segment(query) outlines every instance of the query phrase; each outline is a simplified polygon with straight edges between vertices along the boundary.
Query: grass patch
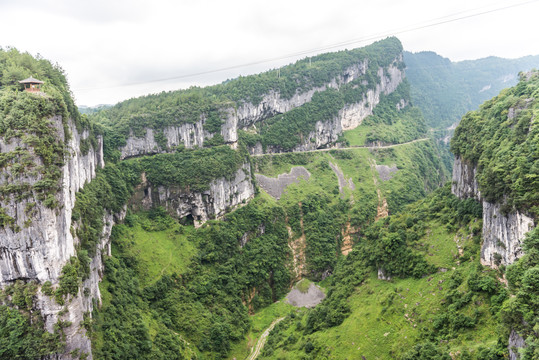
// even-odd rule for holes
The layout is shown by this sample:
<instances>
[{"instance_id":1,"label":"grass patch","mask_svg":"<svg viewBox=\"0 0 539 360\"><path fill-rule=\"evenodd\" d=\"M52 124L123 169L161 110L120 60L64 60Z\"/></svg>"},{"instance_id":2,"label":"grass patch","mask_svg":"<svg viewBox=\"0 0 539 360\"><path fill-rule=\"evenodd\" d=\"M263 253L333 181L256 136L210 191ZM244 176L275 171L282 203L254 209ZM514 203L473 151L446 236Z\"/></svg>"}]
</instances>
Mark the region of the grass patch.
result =
<instances>
[{"instance_id":1,"label":"grass patch","mask_svg":"<svg viewBox=\"0 0 539 360\"><path fill-rule=\"evenodd\" d=\"M295 287L302 293L304 294L307 293L312 283L310 280L306 279L302 279L301 281L297 283Z\"/></svg>"},{"instance_id":2,"label":"grass patch","mask_svg":"<svg viewBox=\"0 0 539 360\"><path fill-rule=\"evenodd\" d=\"M291 312L296 311L295 307L282 300L272 304L266 308L262 309L251 317L252 325L251 329L248 333L243 341L234 344L228 356L228 359L238 359L236 360L244 359L249 355L253 346L255 346L260 336L271 324L275 320Z\"/></svg>"},{"instance_id":3,"label":"grass patch","mask_svg":"<svg viewBox=\"0 0 539 360\"><path fill-rule=\"evenodd\" d=\"M181 274L186 271L190 263L192 257L196 252L196 246L188 240L188 235L195 230L193 226L183 226L171 219L173 223L170 227L157 231L151 231L145 230L153 228L147 224L153 220L148 219L144 213L140 213L134 216L135 220L132 228L121 224L123 235L124 250L124 253L129 256L133 256L137 258L137 266L136 268L142 288L143 287L153 283L164 275Z\"/></svg>"},{"instance_id":4,"label":"grass patch","mask_svg":"<svg viewBox=\"0 0 539 360\"><path fill-rule=\"evenodd\" d=\"M349 146L364 146L366 142L367 135L371 130L371 126L364 125L360 125L355 128L350 130L344 131L343 134L344 138L348 141Z\"/></svg>"}]
</instances>

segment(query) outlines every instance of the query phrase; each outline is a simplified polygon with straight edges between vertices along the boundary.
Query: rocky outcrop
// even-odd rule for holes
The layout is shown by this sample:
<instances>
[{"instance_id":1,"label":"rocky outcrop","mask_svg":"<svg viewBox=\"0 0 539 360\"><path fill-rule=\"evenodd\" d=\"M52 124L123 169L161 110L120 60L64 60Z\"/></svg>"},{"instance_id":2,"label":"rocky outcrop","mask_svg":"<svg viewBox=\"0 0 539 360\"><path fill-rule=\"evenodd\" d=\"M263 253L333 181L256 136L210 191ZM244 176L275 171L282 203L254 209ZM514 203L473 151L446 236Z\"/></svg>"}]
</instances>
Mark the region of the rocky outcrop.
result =
<instances>
[{"instance_id":1,"label":"rocky outcrop","mask_svg":"<svg viewBox=\"0 0 539 360\"><path fill-rule=\"evenodd\" d=\"M520 348L524 348L526 345L524 338L520 335L513 329L512 328L509 338L508 343L509 355L509 359L512 360L516 360L520 359L520 357L518 353L518 349Z\"/></svg>"},{"instance_id":2,"label":"rocky outcrop","mask_svg":"<svg viewBox=\"0 0 539 360\"><path fill-rule=\"evenodd\" d=\"M482 234L483 242L481 250L481 263L485 265L496 267L501 264L506 265L511 264L517 260L522 254L522 241L526 233L533 229L534 223L533 219L518 211L514 211L507 214L502 213L500 205L483 201L483 230Z\"/></svg>"},{"instance_id":3,"label":"rocky outcrop","mask_svg":"<svg viewBox=\"0 0 539 360\"><path fill-rule=\"evenodd\" d=\"M301 166L296 166L291 169L289 173L279 174L277 178L268 177L264 175L260 174L255 174L256 179L260 187L269 194L269 195L278 200L282 195L288 186L294 183L299 183L301 179L308 181L311 175L308 170Z\"/></svg>"},{"instance_id":4,"label":"rocky outcrop","mask_svg":"<svg viewBox=\"0 0 539 360\"><path fill-rule=\"evenodd\" d=\"M0 204L16 222L17 228L4 227L0 229L0 288L17 280L34 280L41 284L49 280L53 287L57 287L63 266L76 254L75 247L79 241L73 234L72 228L77 226L71 222L72 210L75 204L75 193L95 177L97 169L104 166L103 155L103 142L101 137L97 137L97 148L90 147L85 154L81 149L80 143L91 135L86 131L79 132L72 122L68 120L68 128L71 133L66 144L66 153L62 173L62 189L56 196L59 206L53 210L47 207L33 197L20 200L9 197ZM96 254L91 260L91 269L89 278L85 280L77 295L66 300L66 304L61 306L54 299L38 291L33 307L41 312L46 328L51 333L59 320L67 321L72 324L64 329L66 344L65 354L54 355L56 359L72 359L70 352L77 349L82 353L88 354L91 360L91 344L81 323L85 315L91 313L93 299L100 299L98 284L103 272L102 253L110 254L110 245L108 241L114 219L113 214L108 214L104 220L105 226L102 235L102 241L96 250ZM64 142L66 138L61 116L51 118L52 125L56 128L59 141ZM0 147L4 153L19 141L15 139L11 142L1 142ZM33 177L27 175L24 180L31 185L42 179L39 175ZM39 164L40 160L37 156L34 163ZM18 146L24 145L19 142Z\"/></svg>"},{"instance_id":5,"label":"rocky outcrop","mask_svg":"<svg viewBox=\"0 0 539 360\"><path fill-rule=\"evenodd\" d=\"M456 157L454 163L452 181L452 193L462 199L469 198L473 198L477 200L481 200L481 196L478 183L476 177L476 172L477 170L475 165L459 157Z\"/></svg>"},{"instance_id":6,"label":"rocky outcrop","mask_svg":"<svg viewBox=\"0 0 539 360\"><path fill-rule=\"evenodd\" d=\"M223 178L213 180L209 185L208 190L201 192L194 191L176 186L154 186L146 181L144 177L142 183L136 190L136 192L130 202L130 206L135 207L139 207L148 210L152 207L157 206L162 206L171 214L180 219L187 217L192 217L195 226L199 226L208 220L221 217L228 211L237 206L246 202L254 196L255 190L251 177L250 164L246 162L235 174L230 180Z\"/></svg>"},{"instance_id":7,"label":"rocky outcrop","mask_svg":"<svg viewBox=\"0 0 539 360\"><path fill-rule=\"evenodd\" d=\"M90 148L87 154L82 154L79 145L81 140L86 138L90 134L86 131L79 134L75 126L70 122L71 137L66 145L69 153L62 168L62 190L55 196L61 207L51 210L33 197L20 200L12 196L3 200L0 204L15 221L17 229L6 227L0 228L0 284L5 284L18 279L35 280L42 282L49 280L53 283L57 281L62 267L71 256L75 255L75 247L76 242L70 231L72 209L75 203L75 194L87 182L95 176L97 168L103 166L102 138L98 138L98 145L97 149ZM58 135L63 142L65 137L63 130L61 117L56 117L50 120L58 126ZM25 175L24 183L32 185L41 180L41 176ZM2 152L9 151L11 144L1 143ZM38 166L40 160L36 156L35 162ZM28 211L31 206L32 210Z\"/></svg>"},{"instance_id":8,"label":"rocky outcrop","mask_svg":"<svg viewBox=\"0 0 539 360\"><path fill-rule=\"evenodd\" d=\"M126 141L126 145L120 148L121 155L120 158L124 159L137 156L154 154L165 151L171 150L182 144L187 148L202 147L205 139L214 136L204 129L205 118L201 118L200 120L194 123L186 123L179 126L168 126L163 129L163 135L166 140L166 149L162 148L157 141L154 129L147 128L144 137L137 137L131 132Z\"/></svg>"},{"instance_id":9,"label":"rocky outcrop","mask_svg":"<svg viewBox=\"0 0 539 360\"><path fill-rule=\"evenodd\" d=\"M339 119L341 124L342 130L348 130L353 129L360 125L367 116L372 115L374 109L379 102L381 94L387 95L395 91L399 84L403 81L405 76L404 72L399 69L396 63L397 61L401 61L401 59L397 59L395 63L390 66L385 70L380 67L378 70L377 75L381 80L374 89L368 90L358 102L345 106L339 113ZM399 103L402 107L407 106L403 103Z\"/></svg>"},{"instance_id":10,"label":"rocky outcrop","mask_svg":"<svg viewBox=\"0 0 539 360\"><path fill-rule=\"evenodd\" d=\"M365 60L348 68L341 74L322 86L303 91L298 91L290 98L285 98L277 91L272 90L263 96L260 102L256 103L248 102L241 102L235 107L228 107L220 109L222 123L220 134L226 143L236 147L239 129L256 129L259 122L278 114L282 114L310 102L315 93L324 91L328 88L338 89L342 85L357 79L366 74L369 62ZM405 75L398 66L402 61L402 57L397 57L391 65L386 68L378 67L377 74L380 81L373 89L369 89L357 102L348 104L343 108L335 118L317 122L314 131L305 136L301 144L291 151L304 151L324 147L335 142L343 131L355 128L368 116L372 114L373 110L380 100L380 95L392 93L404 79ZM203 115L197 122L165 127L162 132L167 148L163 148L156 139L156 131L152 129L147 129L143 137L137 137L131 132L126 141L126 145L121 148L121 159L160 152L170 151L182 144L187 148L202 147L205 140L215 136L204 129L205 119ZM281 148L269 146L264 152L273 153L284 152ZM263 147L259 144L249 151L254 154L259 154Z\"/></svg>"},{"instance_id":11,"label":"rocky outcrop","mask_svg":"<svg viewBox=\"0 0 539 360\"><path fill-rule=\"evenodd\" d=\"M482 199L477 180L477 167L476 165L457 157L454 162L452 192L461 199L469 198L473 198L482 202L483 212L482 244L481 253L481 262L482 264L494 267L511 264L517 260L522 254L522 241L526 233L532 229L535 225L533 218L517 210L506 213L500 210L503 204L497 203L491 203Z\"/></svg>"}]
</instances>

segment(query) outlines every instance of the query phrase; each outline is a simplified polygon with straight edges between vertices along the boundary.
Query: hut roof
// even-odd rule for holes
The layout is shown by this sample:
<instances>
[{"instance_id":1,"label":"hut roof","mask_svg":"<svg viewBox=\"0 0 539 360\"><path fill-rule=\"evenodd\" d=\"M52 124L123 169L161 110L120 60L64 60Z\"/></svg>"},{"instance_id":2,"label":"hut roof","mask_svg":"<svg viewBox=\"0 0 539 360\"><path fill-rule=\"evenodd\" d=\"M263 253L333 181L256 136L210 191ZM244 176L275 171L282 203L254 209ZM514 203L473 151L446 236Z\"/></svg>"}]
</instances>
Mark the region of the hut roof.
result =
<instances>
[{"instance_id":1,"label":"hut roof","mask_svg":"<svg viewBox=\"0 0 539 360\"><path fill-rule=\"evenodd\" d=\"M30 77L21 81L19 81L19 83L24 84L28 83L31 84L42 84L45 82L36 79L32 77Z\"/></svg>"}]
</instances>

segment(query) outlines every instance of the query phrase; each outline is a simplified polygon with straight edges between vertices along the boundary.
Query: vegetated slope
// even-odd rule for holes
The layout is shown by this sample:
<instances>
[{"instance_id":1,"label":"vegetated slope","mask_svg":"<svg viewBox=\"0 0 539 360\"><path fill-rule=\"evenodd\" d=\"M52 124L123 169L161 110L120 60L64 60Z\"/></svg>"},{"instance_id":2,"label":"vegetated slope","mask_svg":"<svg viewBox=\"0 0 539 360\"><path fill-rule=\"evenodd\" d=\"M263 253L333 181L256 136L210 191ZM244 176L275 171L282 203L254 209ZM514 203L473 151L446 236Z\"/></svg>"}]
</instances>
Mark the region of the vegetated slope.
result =
<instances>
[{"instance_id":1,"label":"vegetated slope","mask_svg":"<svg viewBox=\"0 0 539 360\"><path fill-rule=\"evenodd\" d=\"M67 214L60 222L74 252L55 268L59 279L39 284L20 282L2 294L9 306L18 305L20 313L4 307L2 321L19 320L21 325L1 334L14 357L32 349L13 340L30 334L29 321L37 325L36 336L45 341L44 351L74 358L89 355L88 335L95 358L146 358L225 357L233 344L242 341L250 326L248 314L263 308L283 297L295 280L306 276L317 281L332 274L344 248L354 243L354 234L377 217L394 213L444 182L448 174L439 160L439 150L431 140L373 152L366 149L315 154L290 154L253 160L249 156L251 141L279 152L297 148L279 133L294 134L296 143L311 148L309 135L319 122L335 116L335 111L363 115L342 117L342 122L325 122L323 128L332 131L357 125L383 98L385 110L374 114L371 129L383 124L386 134L393 128L409 138L425 133L420 115L408 109L406 83L397 91L402 76L401 46L397 39L388 39L363 49L324 55L299 63L281 71L282 80L273 81L270 74L235 80L214 88L190 90L130 101L94 115L102 124L90 123L73 108L65 83L56 97L53 77L45 91L51 95L30 97L13 86L3 88L2 100L6 102L3 132L33 144L46 167L28 163L28 169L69 176L76 165L62 167L62 161L81 158L98 148L100 160L75 187L63 188L71 202L59 201L60 177L39 184L32 192L20 192L13 182L16 177L6 177L7 186L2 195L19 205L34 197L52 214ZM225 146L227 123L220 117L223 103L226 109L257 103L266 91L288 101L299 93L309 93L308 99L278 115L278 109L265 109L257 119L258 133L251 132L252 123L243 123L245 132ZM292 165L303 165L314 175L311 181L292 185L281 201L275 201L253 186L253 168L268 175L282 167L288 171ZM195 145L171 146L164 129L194 123L203 125L204 141ZM49 306L59 319L55 336L43 331L30 301L38 299ZM68 154L61 140L50 132L52 126L83 132ZM118 148L137 144L137 131L155 132L151 146L124 156ZM25 227L20 218L14 219L3 206L0 215L2 229L15 232ZM13 173L26 175L17 164L17 156L29 155L17 149L2 164ZM73 124L51 124L47 119L56 114L73 117ZM392 178L380 178L378 167L398 169ZM69 331L66 352L57 341L61 332ZM340 169L349 183L343 187L336 169ZM35 218L31 204L20 211ZM63 253L50 242L47 250ZM102 165L101 144L108 161ZM29 136L37 127L39 139ZM100 293L97 285L104 272ZM416 131L405 122L419 125ZM386 117L398 115L396 123ZM46 190L46 197L40 198L41 190ZM47 71L40 75L47 81Z\"/></svg>"},{"instance_id":2,"label":"vegetated slope","mask_svg":"<svg viewBox=\"0 0 539 360\"><path fill-rule=\"evenodd\" d=\"M514 87L504 90L497 96L483 104L479 110L466 114L461 121L461 126L457 127L451 143L451 150L457 157L477 166L477 179L482 198L490 202L502 202L505 206L505 212L516 209L529 213L536 219L539 213L539 128L537 119L539 115L539 72L533 71L521 74L519 83Z\"/></svg>"},{"instance_id":3,"label":"vegetated slope","mask_svg":"<svg viewBox=\"0 0 539 360\"><path fill-rule=\"evenodd\" d=\"M446 186L428 197L409 207L399 215L379 221L366 229L357 247L337 264L335 274L330 279L327 299L315 309L292 312L270 334L261 359L333 359L354 358L399 359L503 359L508 353L508 341L512 324L518 323L530 331L530 326L521 322L523 317L534 324L538 309L535 297L537 285L533 285L537 262L532 259L538 250L535 231L529 235L526 248L528 255L509 268L510 288L506 287L499 279L504 271L485 268L479 262L481 223L481 205L475 200L460 200L450 193L450 187ZM531 331L529 336L528 359L533 359L537 338Z\"/></svg>"},{"instance_id":4,"label":"vegetated slope","mask_svg":"<svg viewBox=\"0 0 539 360\"><path fill-rule=\"evenodd\" d=\"M363 48L320 55L300 60L294 64L260 74L237 78L214 86L162 93L128 100L95 114L95 120L110 128L106 140L110 149L120 149L121 153L106 154L110 158L123 158L151 152L173 151L175 147L182 144L189 148L195 146L211 146L226 143L235 144L240 136L251 150L277 152L323 147L336 142L344 127L354 127L373 110L379 100L380 94L388 94L394 91L403 78L402 46L397 38L388 38Z\"/></svg>"},{"instance_id":5,"label":"vegetated slope","mask_svg":"<svg viewBox=\"0 0 539 360\"><path fill-rule=\"evenodd\" d=\"M482 204L473 198L459 199L452 194L448 184L428 197L408 207L398 214L377 222L365 228L356 248L336 265L335 274L331 277L326 300L314 310L292 313L275 328L269 338L263 355L267 358L364 358L431 359L492 359L515 358L519 352L522 359L536 359L538 350L537 321L539 312L538 293L537 229L530 230L523 241L523 255L512 264L489 267L481 265L482 219ZM452 146L457 156L475 166L470 181L477 179L482 199L502 204L506 212L525 211L537 222L538 172L536 102L539 87L537 72L522 74L518 86L503 91L475 112L468 113L457 128Z\"/></svg>"},{"instance_id":6,"label":"vegetated slope","mask_svg":"<svg viewBox=\"0 0 539 360\"><path fill-rule=\"evenodd\" d=\"M165 351L157 334L165 334L178 350L177 354L196 353L209 358L226 356L232 347L237 350L251 326L248 314L262 309L283 297L296 278L308 277L317 281L333 273L346 237L352 238L366 224L373 221L385 198L390 206L385 210L394 213L410 202L422 197L445 181L449 177L439 160L438 149L433 141L404 145L400 148L372 151L361 149L345 151L334 150L326 153L292 153L251 158L252 171L274 176L289 171L294 166L304 166L311 174L309 180L290 185L278 202L270 198L262 191L245 206L224 217L223 221L210 221L197 230L187 226L179 227L179 234L196 250L188 260L190 266L180 274L169 274L170 255L160 251L155 252L153 267L163 267L165 272L150 280L144 279L145 274L159 272L148 269L147 260L136 251L145 247L148 239L154 237L143 228L172 229L179 226L160 210L154 208L148 215L136 213L127 216L125 225L116 225L113 240L113 257L107 262L105 280L101 287L105 299L103 307L96 314L94 350L99 356L117 358L135 355L139 358L152 358ZM117 166L131 168L143 165L147 180L161 186L176 184L195 190L206 190L201 184L182 183L183 179L196 182L197 161L211 161L217 148L194 150L184 149L175 154L161 154L122 161ZM372 161L382 166L398 166L393 179L384 179L378 187L373 179L380 177ZM329 162L342 169L345 178L355 185L339 190L339 181ZM186 163L170 160L179 155L194 162ZM174 164L192 164L184 170ZM129 282L119 281L120 277L133 279ZM147 221L163 225L143 225ZM218 163L225 163L228 159L222 158ZM171 255L179 258L174 249ZM229 149L230 155L238 153ZM118 309L128 308L127 313Z\"/></svg>"},{"instance_id":7,"label":"vegetated slope","mask_svg":"<svg viewBox=\"0 0 539 360\"><path fill-rule=\"evenodd\" d=\"M374 109L372 115L367 116L363 122L353 129L344 131L345 144L352 146L360 146L372 144L395 144L407 142L426 136L427 128L422 114L418 107L415 107L411 100L409 82L404 80L395 91L388 95L381 95L380 102Z\"/></svg>"},{"instance_id":8,"label":"vegetated slope","mask_svg":"<svg viewBox=\"0 0 539 360\"><path fill-rule=\"evenodd\" d=\"M406 64L406 73L411 86L412 99L415 105L421 109L429 126L435 128L446 128L456 123L467 112L478 108L480 104L498 94L501 89L516 85L519 71L527 71L533 68L539 68L539 56L528 56L516 59L505 59L494 57L490 57L482 59L453 62L433 52L422 52L416 53L404 52L404 60Z\"/></svg>"}]
</instances>

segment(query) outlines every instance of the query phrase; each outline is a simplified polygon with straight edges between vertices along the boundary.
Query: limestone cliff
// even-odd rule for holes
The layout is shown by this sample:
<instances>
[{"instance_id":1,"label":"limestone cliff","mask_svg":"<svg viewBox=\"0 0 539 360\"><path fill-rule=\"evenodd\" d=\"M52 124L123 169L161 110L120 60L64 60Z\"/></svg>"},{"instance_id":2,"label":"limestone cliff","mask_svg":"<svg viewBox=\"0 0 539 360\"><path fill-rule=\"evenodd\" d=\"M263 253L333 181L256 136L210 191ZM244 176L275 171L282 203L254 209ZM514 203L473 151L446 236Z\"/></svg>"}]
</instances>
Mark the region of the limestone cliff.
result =
<instances>
[{"instance_id":1,"label":"limestone cliff","mask_svg":"<svg viewBox=\"0 0 539 360\"><path fill-rule=\"evenodd\" d=\"M221 217L228 211L235 207L244 203L252 198L255 193L255 189L251 176L250 163L245 163L234 175L231 179L222 178L216 179L210 182L208 190L201 192L194 191L176 186L154 186L146 181L144 174L142 184L137 188L133 197L130 202L130 206L147 210L156 206L162 206L171 214L180 219L191 216L196 227L198 227L208 220Z\"/></svg>"},{"instance_id":2,"label":"limestone cliff","mask_svg":"<svg viewBox=\"0 0 539 360\"><path fill-rule=\"evenodd\" d=\"M482 199L476 176L478 170L476 165L457 157L455 160L453 171L453 176L452 193L462 199L469 198L473 198L482 202L483 212L482 244L481 251L481 263L485 265L496 267L500 265L506 265L511 264L519 258L522 254L521 244L525 234L535 226L534 219L530 216L517 210L506 213L502 211L503 199L498 203L492 203Z\"/></svg>"},{"instance_id":3,"label":"limestone cliff","mask_svg":"<svg viewBox=\"0 0 539 360\"><path fill-rule=\"evenodd\" d=\"M14 195L3 199L0 204L15 221L16 228L10 227L0 228L0 283L4 284L17 279L34 279L42 282L49 280L54 282L58 280L62 266L75 252L76 241L70 232L71 222L71 214L75 201L75 194L84 184L92 179L95 175L97 168L103 166L102 138L98 140L98 149L90 148L87 154L82 154L80 147L80 141L88 136L88 131L83 131L80 135L75 127L70 121L69 126L71 136L67 143L68 153L65 157L65 163L62 167L62 190L55 196L61 206L57 209L50 209L33 197L26 198L19 201ZM15 148L28 146L19 139L14 139L10 142L0 141L0 148L3 154ZM25 184L32 186L42 179L42 175L33 176L28 174L23 176ZM65 138L63 130L61 117L56 117L50 120L57 125L59 138L63 142ZM15 182L14 177L20 176L4 174L4 178L11 183ZM40 160L36 157L35 162L39 164ZM32 206L31 212L27 209Z\"/></svg>"},{"instance_id":4,"label":"limestone cliff","mask_svg":"<svg viewBox=\"0 0 539 360\"><path fill-rule=\"evenodd\" d=\"M293 96L289 98L282 96L278 91L272 90L262 96L259 102L240 101L235 107L224 107L220 109L221 123L220 133L225 143L235 147L238 140L238 130L256 129L267 119L279 114L283 114L310 102L314 94L324 91L329 88L338 89L343 85L362 78L366 74L369 64L368 60L364 60L345 69L342 73L322 86L316 87L306 90L297 90ZM309 133L293 151L305 151L327 146L337 141L343 130L352 129L360 125L364 118L372 114L374 108L380 101L380 95L392 93L403 80L405 76L404 71L399 68L402 63L402 55L399 55L387 68L379 67L377 73L378 82L355 100L345 105L336 117L316 122L314 130ZM186 123L176 126L168 126L161 129L165 141L160 145L156 138L155 130L148 127L142 137L137 137L131 132L126 141L126 145L120 148L122 159L130 157L169 151L182 144L187 148L202 147L205 141L215 135L205 130L206 117L202 115L195 123ZM265 151L271 153L283 151L277 147L269 146ZM250 149L250 153L260 153L262 146L259 144Z\"/></svg>"},{"instance_id":5,"label":"limestone cliff","mask_svg":"<svg viewBox=\"0 0 539 360\"><path fill-rule=\"evenodd\" d=\"M73 236L71 215L75 202L75 193L95 176L98 168L104 166L103 155L103 142L101 137L97 137L97 147L90 146L85 152L81 151L81 142L91 136L87 130L80 132L71 120L67 121L68 126L64 129L61 116L56 116L49 120L56 131L58 142L65 143L64 163L61 169L61 189L55 196L59 205L55 208L49 208L41 201L37 200L36 194L22 199L12 196L4 197L0 202L7 215L14 219L14 224L0 228L0 288L17 281L36 281L39 285L49 280L55 289L58 285L62 268L76 253L77 238ZM46 329L52 333L58 320L68 321L72 324L65 329L66 341L66 352L57 356L58 359L71 359L70 351L77 349L91 356L90 341L84 329L79 326L85 313L92 311L92 299L100 299L98 282L103 270L101 251L108 252L108 239L112 224L112 214L105 221L110 225L103 229L103 239L91 264L90 276L84 283L77 296L68 298L64 307L59 305L53 297L47 296L38 290L34 304L35 309L40 311L44 319ZM28 186L33 186L43 179L43 175L28 173L23 176L16 175L12 166L7 168L3 175L3 181L13 184L23 182ZM23 148L33 153L33 149L19 138L7 140L3 137L0 141L0 149L2 153L7 153L17 148ZM34 161L36 166L43 162L36 155ZM69 135L63 130L68 129ZM84 295L82 289L87 289Z\"/></svg>"}]
</instances>

